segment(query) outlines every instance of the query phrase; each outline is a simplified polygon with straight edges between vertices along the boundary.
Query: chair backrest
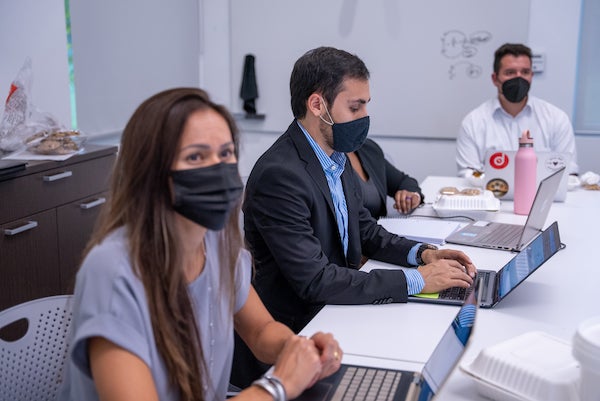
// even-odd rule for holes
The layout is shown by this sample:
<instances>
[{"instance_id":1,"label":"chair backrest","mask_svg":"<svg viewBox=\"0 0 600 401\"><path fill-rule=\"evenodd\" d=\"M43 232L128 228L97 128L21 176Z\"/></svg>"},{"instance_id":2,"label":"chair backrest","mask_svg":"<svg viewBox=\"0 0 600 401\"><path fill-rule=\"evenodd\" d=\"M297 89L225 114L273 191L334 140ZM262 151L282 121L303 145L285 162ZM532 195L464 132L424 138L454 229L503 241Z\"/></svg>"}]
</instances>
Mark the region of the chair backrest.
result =
<instances>
[{"instance_id":1,"label":"chair backrest","mask_svg":"<svg viewBox=\"0 0 600 401\"><path fill-rule=\"evenodd\" d=\"M54 401L61 383L63 371L66 362L72 313L71 306L71 295L63 295L43 298L20 304L0 312L0 332L9 332L13 338L19 327L24 327L18 334L18 338L5 339L0 337L0 400L23 401Z\"/></svg>"}]
</instances>

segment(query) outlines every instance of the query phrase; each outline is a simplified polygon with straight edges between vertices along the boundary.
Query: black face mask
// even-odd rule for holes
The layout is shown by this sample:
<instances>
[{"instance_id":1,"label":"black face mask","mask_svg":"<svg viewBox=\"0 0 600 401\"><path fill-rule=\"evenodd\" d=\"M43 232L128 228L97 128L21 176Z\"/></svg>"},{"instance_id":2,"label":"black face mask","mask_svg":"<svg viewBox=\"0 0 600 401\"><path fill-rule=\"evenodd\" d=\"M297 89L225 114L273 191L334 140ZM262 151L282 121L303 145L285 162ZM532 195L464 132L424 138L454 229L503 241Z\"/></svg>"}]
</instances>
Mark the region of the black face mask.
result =
<instances>
[{"instance_id":1,"label":"black face mask","mask_svg":"<svg viewBox=\"0 0 600 401\"><path fill-rule=\"evenodd\" d=\"M355 120L344 123L336 123L332 125L333 137L333 149L339 152L353 152L360 148L364 143L368 133L370 122L369 115Z\"/></svg>"},{"instance_id":2,"label":"black face mask","mask_svg":"<svg viewBox=\"0 0 600 401\"><path fill-rule=\"evenodd\" d=\"M321 115L320 119L327 124L332 126L333 140L333 150L344 153L353 152L360 148L365 142L368 132L370 124L370 118L367 116L351 121L343 123L335 123L332 118L326 106L324 107L331 121L326 121ZM325 105L324 100L323 103Z\"/></svg>"},{"instance_id":3,"label":"black face mask","mask_svg":"<svg viewBox=\"0 0 600 401\"><path fill-rule=\"evenodd\" d=\"M522 77L517 77L505 81L502 85L502 92L504 96L509 102L514 103L518 103L522 101L527 95L530 88L530 83Z\"/></svg>"},{"instance_id":4,"label":"black face mask","mask_svg":"<svg viewBox=\"0 0 600 401\"><path fill-rule=\"evenodd\" d=\"M211 230L221 230L224 226L230 213L242 194L243 184L239 175L237 163L221 163L210 166L192 169L170 171L173 182L174 198L173 208L183 216Z\"/></svg>"}]
</instances>

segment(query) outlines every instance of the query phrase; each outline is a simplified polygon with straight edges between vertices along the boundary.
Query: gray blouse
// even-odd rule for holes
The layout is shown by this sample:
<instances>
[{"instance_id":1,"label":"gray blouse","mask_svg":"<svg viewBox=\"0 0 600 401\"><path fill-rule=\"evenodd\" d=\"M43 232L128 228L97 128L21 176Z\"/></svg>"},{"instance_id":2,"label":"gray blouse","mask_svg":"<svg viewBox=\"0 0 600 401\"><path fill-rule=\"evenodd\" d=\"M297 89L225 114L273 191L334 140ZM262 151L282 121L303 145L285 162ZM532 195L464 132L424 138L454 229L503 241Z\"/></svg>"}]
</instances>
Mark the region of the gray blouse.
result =
<instances>
[{"instance_id":1,"label":"gray blouse","mask_svg":"<svg viewBox=\"0 0 600 401\"><path fill-rule=\"evenodd\" d=\"M379 216L382 208L380 196L378 191L370 177L366 182L358 176L358 181L360 182L360 186L362 191L363 202L364 206L368 209L372 216Z\"/></svg>"},{"instance_id":2,"label":"gray blouse","mask_svg":"<svg viewBox=\"0 0 600 401\"><path fill-rule=\"evenodd\" d=\"M169 386L166 368L155 343L144 287L132 271L123 228L112 233L89 253L77 275L75 291L70 353L60 400L99 400L91 376L87 346L88 339L95 336L103 337L134 354L144 361L151 371L160 400L165 401L179 399L178 394ZM233 314L241 309L249 294L251 266L250 255L246 250L241 251L236 270L234 312L230 311L228 298L220 288L220 266L218 262L218 249L219 233L208 231L206 237L206 262L204 270L188 287L196 313L196 317L209 378L204 385L208 400L224 400L231 370L233 351Z\"/></svg>"}]
</instances>

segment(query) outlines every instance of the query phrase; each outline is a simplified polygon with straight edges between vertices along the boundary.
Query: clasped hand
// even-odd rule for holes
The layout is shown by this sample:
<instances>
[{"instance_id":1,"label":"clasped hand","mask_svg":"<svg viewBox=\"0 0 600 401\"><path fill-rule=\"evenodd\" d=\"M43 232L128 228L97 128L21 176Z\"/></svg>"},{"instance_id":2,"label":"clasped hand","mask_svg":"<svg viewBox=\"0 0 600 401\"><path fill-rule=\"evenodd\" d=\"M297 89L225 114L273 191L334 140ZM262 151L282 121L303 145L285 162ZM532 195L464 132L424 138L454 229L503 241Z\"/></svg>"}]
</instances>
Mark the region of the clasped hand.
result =
<instances>
[{"instance_id":1,"label":"clasped hand","mask_svg":"<svg viewBox=\"0 0 600 401\"><path fill-rule=\"evenodd\" d=\"M318 332L309 338L302 336L291 336L286 342L276 362L273 374L281 380L285 388L288 399L297 398L305 389L314 385L317 381L334 373L339 369L343 353L333 335L329 333Z\"/></svg>"}]
</instances>

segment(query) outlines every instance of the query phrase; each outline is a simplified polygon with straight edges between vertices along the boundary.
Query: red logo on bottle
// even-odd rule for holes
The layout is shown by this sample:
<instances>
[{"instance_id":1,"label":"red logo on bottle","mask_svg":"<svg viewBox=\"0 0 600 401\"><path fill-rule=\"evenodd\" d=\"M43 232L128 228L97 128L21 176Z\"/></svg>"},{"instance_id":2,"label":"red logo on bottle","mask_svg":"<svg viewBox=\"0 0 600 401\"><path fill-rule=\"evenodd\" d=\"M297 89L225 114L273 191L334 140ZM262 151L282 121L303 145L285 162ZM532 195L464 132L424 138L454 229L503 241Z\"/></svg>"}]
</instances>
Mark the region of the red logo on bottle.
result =
<instances>
[{"instance_id":1,"label":"red logo on bottle","mask_svg":"<svg viewBox=\"0 0 600 401\"><path fill-rule=\"evenodd\" d=\"M502 152L495 152L497 153L493 153L490 157L490 164L493 168L497 169L501 169L506 168L509 162L509 158L508 155Z\"/></svg>"}]
</instances>

